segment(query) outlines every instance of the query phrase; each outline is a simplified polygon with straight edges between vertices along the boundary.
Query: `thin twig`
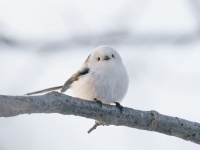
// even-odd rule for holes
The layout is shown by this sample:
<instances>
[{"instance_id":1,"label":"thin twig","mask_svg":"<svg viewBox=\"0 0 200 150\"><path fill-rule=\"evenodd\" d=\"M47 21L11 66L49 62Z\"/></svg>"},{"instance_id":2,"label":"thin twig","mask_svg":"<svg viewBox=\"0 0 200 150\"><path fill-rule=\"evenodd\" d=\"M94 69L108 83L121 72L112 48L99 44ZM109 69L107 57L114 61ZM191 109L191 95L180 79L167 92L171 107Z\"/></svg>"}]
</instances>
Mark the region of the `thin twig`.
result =
<instances>
[{"instance_id":1,"label":"thin twig","mask_svg":"<svg viewBox=\"0 0 200 150\"><path fill-rule=\"evenodd\" d=\"M90 133L98 127L99 126L104 124L99 123L101 122L95 121L95 123L93 127L88 130L88 135Z\"/></svg>"}]
</instances>

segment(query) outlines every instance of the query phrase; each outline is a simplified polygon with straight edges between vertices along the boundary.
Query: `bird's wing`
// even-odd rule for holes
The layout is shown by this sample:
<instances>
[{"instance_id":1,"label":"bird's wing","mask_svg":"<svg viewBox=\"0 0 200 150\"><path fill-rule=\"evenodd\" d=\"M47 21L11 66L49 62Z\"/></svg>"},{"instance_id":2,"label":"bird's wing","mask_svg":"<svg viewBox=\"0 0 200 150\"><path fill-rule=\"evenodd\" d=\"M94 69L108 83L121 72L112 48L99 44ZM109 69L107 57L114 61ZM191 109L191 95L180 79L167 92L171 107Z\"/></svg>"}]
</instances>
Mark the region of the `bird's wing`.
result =
<instances>
[{"instance_id":1,"label":"bird's wing","mask_svg":"<svg viewBox=\"0 0 200 150\"><path fill-rule=\"evenodd\" d=\"M78 80L80 76L85 75L88 73L89 73L88 61L90 57L90 55L89 55L83 64L80 70L75 73L66 81L61 90L61 92L64 92L69 89L73 82Z\"/></svg>"},{"instance_id":2,"label":"bird's wing","mask_svg":"<svg viewBox=\"0 0 200 150\"><path fill-rule=\"evenodd\" d=\"M73 82L78 80L80 76L81 76L85 75L89 73L89 68L87 67L82 67L84 68L80 70L75 73L66 81L61 90L61 92L64 92L69 89L71 85Z\"/></svg>"},{"instance_id":3,"label":"bird's wing","mask_svg":"<svg viewBox=\"0 0 200 150\"><path fill-rule=\"evenodd\" d=\"M61 92L65 92L66 90L70 88L70 87L73 82L78 80L80 76L88 74L89 72L88 64L87 64L90 57L90 54L85 61L83 65L80 70L75 73L67 80L63 86L59 86L45 89L33 92L28 93L25 95L32 95L46 92L56 90L61 89Z\"/></svg>"},{"instance_id":4,"label":"bird's wing","mask_svg":"<svg viewBox=\"0 0 200 150\"><path fill-rule=\"evenodd\" d=\"M32 95L36 94L43 93L50 91L61 89L63 86L56 86L58 87L53 87L41 90L33 92L28 93L25 95Z\"/></svg>"}]
</instances>

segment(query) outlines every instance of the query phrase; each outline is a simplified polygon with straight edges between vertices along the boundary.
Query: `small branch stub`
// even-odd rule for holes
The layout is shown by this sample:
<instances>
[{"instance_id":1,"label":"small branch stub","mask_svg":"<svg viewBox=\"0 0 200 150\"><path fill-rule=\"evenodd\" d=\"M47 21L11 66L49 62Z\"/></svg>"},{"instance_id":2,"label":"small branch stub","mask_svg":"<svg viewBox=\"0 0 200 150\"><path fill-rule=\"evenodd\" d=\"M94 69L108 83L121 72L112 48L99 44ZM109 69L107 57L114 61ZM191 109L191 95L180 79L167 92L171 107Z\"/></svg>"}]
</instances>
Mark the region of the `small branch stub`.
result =
<instances>
[{"instance_id":1,"label":"small branch stub","mask_svg":"<svg viewBox=\"0 0 200 150\"><path fill-rule=\"evenodd\" d=\"M92 132L94 130L99 126L103 124L99 123L101 122L95 121L95 123L93 127L88 130L88 134Z\"/></svg>"}]
</instances>

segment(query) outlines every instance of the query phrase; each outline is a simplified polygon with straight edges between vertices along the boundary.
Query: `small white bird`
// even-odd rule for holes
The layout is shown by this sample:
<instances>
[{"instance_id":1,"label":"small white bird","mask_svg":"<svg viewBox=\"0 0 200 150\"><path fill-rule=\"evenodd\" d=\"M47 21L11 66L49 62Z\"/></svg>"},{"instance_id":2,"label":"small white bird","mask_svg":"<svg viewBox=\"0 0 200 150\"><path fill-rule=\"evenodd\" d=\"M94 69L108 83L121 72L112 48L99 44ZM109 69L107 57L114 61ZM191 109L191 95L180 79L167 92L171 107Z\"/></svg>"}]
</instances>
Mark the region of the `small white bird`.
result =
<instances>
[{"instance_id":1,"label":"small white bird","mask_svg":"<svg viewBox=\"0 0 200 150\"><path fill-rule=\"evenodd\" d=\"M68 79L63 86L59 86L38 91L30 93L27 93L27 95L37 94L40 93L61 89L61 92L65 92L67 90L71 87L74 94L74 96L84 99L89 100L95 100L101 103L101 102L109 104L114 102L120 109L124 108L118 103L121 102L127 91L129 82L127 72L125 67L120 56L116 50L111 47L107 45L103 45L94 49L83 64L81 68Z\"/></svg>"}]
</instances>

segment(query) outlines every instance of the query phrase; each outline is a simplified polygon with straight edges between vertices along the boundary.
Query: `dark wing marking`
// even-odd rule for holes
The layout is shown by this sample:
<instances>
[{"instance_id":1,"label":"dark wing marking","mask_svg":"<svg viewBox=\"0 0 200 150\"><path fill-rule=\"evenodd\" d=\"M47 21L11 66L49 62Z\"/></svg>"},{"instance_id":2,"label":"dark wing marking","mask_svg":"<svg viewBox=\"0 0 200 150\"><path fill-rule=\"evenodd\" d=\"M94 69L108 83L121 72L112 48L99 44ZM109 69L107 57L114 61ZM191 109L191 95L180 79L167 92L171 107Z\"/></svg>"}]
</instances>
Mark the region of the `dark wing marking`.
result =
<instances>
[{"instance_id":1,"label":"dark wing marking","mask_svg":"<svg viewBox=\"0 0 200 150\"><path fill-rule=\"evenodd\" d=\"M61 90L61 92L64 92L69 89L71 85L73 82L78 80L80 76L85 75L89 73L89 68L84 68L83 70L79 71L74 74L66 81Z\"/></svg>"},{"instance_id":2,"label":"dark wing marking","mask_svg":"<svg viewBox=\"0 0 200 150\"><path fill-rule=\"evenodd\" d=\"M89 73L89 68L84 68L81 72L80 70L80 75L85 75Z\"/></svg>"}]
</instances>

